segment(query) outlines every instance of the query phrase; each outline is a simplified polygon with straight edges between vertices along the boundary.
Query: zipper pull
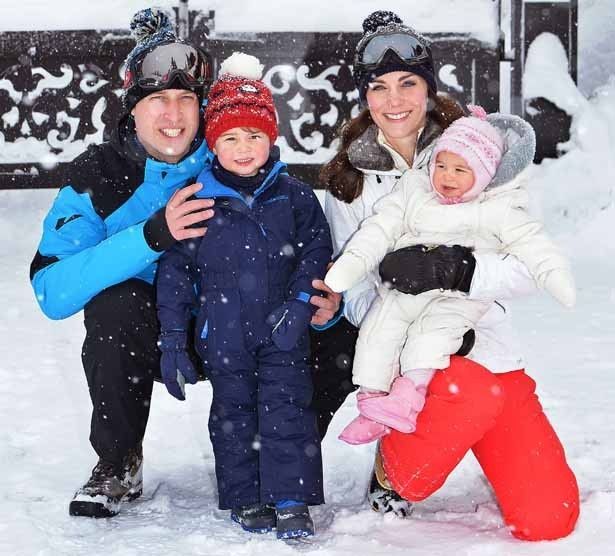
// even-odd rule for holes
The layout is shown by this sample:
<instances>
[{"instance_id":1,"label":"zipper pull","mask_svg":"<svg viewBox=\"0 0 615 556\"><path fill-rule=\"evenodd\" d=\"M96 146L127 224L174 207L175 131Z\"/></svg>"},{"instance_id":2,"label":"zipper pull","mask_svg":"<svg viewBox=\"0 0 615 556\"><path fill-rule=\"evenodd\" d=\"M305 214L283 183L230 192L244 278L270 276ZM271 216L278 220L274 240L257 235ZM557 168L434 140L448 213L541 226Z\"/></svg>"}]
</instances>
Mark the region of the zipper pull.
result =
<instances>
[{"instance_id":1,"label":"zipper pull","mask_svg":"<svg viewBox=\"0 0 615 556\"><path fill-rule=\"evenodd\" d=\"M290 310L286 309L279 320L275 325L272 330L272 334L274 333L283 322L285 318L289 311Z\"/></svg>"}]
</instances>

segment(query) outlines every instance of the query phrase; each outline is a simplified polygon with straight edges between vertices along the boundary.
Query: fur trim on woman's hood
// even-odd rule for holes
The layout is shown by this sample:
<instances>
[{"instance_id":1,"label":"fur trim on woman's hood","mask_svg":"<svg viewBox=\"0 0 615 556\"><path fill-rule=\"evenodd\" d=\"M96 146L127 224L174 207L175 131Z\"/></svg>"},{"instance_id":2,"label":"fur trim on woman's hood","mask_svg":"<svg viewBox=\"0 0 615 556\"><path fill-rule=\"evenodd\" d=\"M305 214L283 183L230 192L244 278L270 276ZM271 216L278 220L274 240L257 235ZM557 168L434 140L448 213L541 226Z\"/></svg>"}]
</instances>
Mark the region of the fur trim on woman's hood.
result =
<instances>
[{"instance_id":1,"label":"fur trim on woman's hood","mask_svg":"<svg viewBox=\"0 0 615 556\"><path fill-rule=\"evenodd\" d=\"M360 170L390 172L395 169L394 160L388 151L377 141L378 133L378 127L373 123L356 139L348 146L348 157L350 162L355 168Z\"/></svg>"},{"instance_id":2,"label":"fur trim on woman's hood","mask_svg":"<svg viewBox=\"0 0 615 556\"><path fill-rule=\"evenodd\" d=\"M378 142L378 128L374 123L366 129L364 133L351 143L348 149L348 157L351 164L358 170L368 173L386 173L395 171L395 163L391 155L384 146ZM419 154L434 141L442 132L442 128L429 117L419 139L417 146L417 154Z\"/></svg>"}]
</instances>

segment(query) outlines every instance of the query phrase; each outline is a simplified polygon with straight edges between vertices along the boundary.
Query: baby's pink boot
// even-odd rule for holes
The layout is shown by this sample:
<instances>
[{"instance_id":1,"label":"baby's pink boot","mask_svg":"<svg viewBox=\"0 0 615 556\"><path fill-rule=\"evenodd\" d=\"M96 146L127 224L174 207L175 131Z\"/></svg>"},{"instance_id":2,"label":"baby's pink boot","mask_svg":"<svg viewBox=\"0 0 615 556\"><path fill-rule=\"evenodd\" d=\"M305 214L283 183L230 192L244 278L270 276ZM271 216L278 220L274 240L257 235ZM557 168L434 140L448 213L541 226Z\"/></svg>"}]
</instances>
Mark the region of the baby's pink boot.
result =
<instances>
[{"instance_id":1,"label":"baby's pink boot","mask_svg":"<svg viewBox=\"0 0 615 556\"><path fill-rule=\"evenodd\" d=\"M343 430L338 438L350 444L355 445L369 443L374 441L389 433L390 429L384 425L367 418L360 414L356 418L351 421ZM357 393L357 401L359 406L362 401L372 398L382 397L385 393L381 392L367 392L361 391Z\"/></svg>"},{"instance_id":2,"label":"baby's pink boot","mask_svg":"<svg viewBox=\"0 0 615 556\"><path fill-rule=\"evenodd\" d=\"M390 428L380 423L371 420L361 415L359 415L346 426L341 433L338 438L349 444L356 445L368 443L375 441L390 432Z\"/></svg>"},{"instance_id":3,"label":"baby's pink boot","mask_svg":"<svg viewBox=\"0 0 615 556\"><path fill-rule=\"evenodd\" d=\"M416 387L411 379L401 376L394 380L389 395L362 399L358 400L359 411L362 416L404 433L411 433L415 431L417 416L424 406L426 390L424 386Z\"/></svg>"}]
</instances>

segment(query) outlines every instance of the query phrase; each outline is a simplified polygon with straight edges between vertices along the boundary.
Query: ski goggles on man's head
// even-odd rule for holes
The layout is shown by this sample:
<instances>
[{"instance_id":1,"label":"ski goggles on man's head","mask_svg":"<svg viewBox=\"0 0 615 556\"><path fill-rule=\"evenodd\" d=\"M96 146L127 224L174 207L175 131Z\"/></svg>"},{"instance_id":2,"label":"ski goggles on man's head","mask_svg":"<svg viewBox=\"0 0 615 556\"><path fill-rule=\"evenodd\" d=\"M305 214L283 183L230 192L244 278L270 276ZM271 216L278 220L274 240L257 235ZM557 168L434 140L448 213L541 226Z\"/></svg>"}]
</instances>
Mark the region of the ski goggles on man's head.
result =
<instances>
[{"instance_id":1,"label":"ski goggles on man's head","mask_svg":"<svg viewBox=\"0 0 615 556\"><path fill-rule=\"evenodd\" d=\"M393 51L405 63L409 65L422 63L429 60L431 56L428 46L415 35L410 28L394 25L390 30L385 27L373 34L367 35L357 45L354 62L354 67L359 70L371 70L377 68L384 58L388 51Z\"/></svg>"},{"instance_id":2,"label":"ski goggles on man's head","mask_svg":"<svg viewBox=\"0 0 615 556\"><path fill-rule=\"evenodd\" d=\"M166 88L173 80L179 79L184 86L191 89L199 89L212 81L212 63L208 56L198 49L185 43L177 42L171 42L166 44L157 45L134 61L126 69L124 84L125 90L135 85L145 90L157 90Z\"/></svg>"}]
</instances>

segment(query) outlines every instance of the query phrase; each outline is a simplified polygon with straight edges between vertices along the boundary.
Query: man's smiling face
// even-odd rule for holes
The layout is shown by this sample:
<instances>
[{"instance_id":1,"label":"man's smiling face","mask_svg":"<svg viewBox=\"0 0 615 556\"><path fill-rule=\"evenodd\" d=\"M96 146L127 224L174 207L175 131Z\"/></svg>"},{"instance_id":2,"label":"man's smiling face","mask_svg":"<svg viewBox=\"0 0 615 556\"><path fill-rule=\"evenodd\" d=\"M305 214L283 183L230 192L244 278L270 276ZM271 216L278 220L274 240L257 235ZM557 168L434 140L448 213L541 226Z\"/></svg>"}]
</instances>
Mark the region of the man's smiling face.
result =
<instances>
[{"instance_id":1,"label":"man's smiling face","mask_svg":"<svg viewBox=\"0 0 615 556\"><path fill-rule=\"evenodd\" d=\"M197 95L192 91L181 89L168 89L154 92L139 101L132 110L138 139L150 156L165 162L175 163L182 159L187 153L199 127L199 103Z\"/></svg>"}]
</instances>

